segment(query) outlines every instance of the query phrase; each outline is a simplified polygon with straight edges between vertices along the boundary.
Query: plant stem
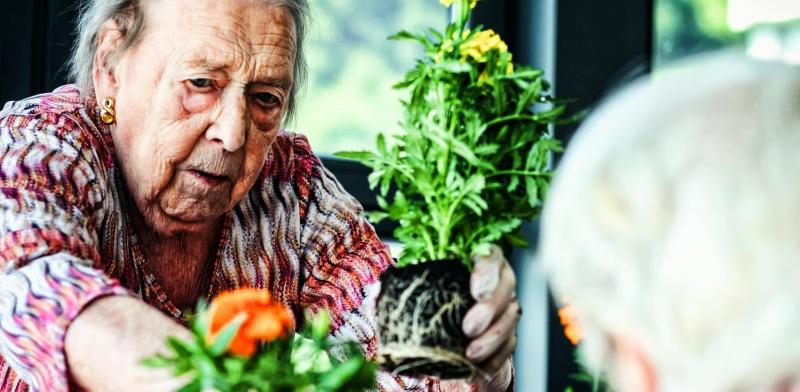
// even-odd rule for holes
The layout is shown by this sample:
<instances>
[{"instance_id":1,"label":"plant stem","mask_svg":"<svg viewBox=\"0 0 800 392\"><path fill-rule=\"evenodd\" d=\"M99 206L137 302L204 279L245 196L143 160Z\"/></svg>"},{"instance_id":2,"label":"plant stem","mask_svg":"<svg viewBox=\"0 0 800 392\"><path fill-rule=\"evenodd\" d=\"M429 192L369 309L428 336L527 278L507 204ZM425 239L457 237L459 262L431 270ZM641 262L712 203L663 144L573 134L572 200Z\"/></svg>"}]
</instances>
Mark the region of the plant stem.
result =
<instances>
[{"instance_id":1,"label":"plant stem","mask_svg":"<svg viewBox=\"0 0 800 392\"><path fill-rule=\"evenodd\" d=\"M455 42L460 42L462 33L466 27L469 18L470 12L470 0L456 0L453 4L454 10L453 14L456 19L454 22L457 27L456 31L457 35L457 41Z\"/></svg>"},{"instance_id":2,"label":"plant stem","mask_svg":"<svg viewBox=\"0 0 800 392\"><path fill-rule=\"evenodd\" d=\"M431 260L435 260L437 256L436 257L436 253L437 253L431 238L427 230L422 230L422 235L426 243L426 247L428 252L428 255Z\"/></svg>"}]
</instances>

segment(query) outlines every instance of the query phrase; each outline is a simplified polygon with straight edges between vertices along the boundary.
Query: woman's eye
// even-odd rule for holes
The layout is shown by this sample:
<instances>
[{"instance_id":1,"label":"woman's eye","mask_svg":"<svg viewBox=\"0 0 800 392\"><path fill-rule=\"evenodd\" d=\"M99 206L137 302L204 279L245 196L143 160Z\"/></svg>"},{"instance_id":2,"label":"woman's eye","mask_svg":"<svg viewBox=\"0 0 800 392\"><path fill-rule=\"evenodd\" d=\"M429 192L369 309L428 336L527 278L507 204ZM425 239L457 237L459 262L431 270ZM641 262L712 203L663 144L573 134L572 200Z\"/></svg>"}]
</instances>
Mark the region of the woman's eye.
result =
<instances>
[{"instance_id":1,"label":"woman's eye","mask_svg":"<svg viewBox=\"0 0 800 392\"><path fill-rule=\"evenodd\" d=\"M210 79L202 78L197 78L193 79L188 80L194 87L199 88L206 88L211 87L212 83Z\"/></svg>"},{"instance_id":2,"label":"woman's eye","mask_svg":"<svg viewBox=\"0 0 800 392\"><path fill-rule=\"evenodd\" d=\"M253 99L260 105L267 107L273 107L278 105L279 101L278 97L270 93L263 92L259 93L253 94Z\"/></svg>"}]
</instances>

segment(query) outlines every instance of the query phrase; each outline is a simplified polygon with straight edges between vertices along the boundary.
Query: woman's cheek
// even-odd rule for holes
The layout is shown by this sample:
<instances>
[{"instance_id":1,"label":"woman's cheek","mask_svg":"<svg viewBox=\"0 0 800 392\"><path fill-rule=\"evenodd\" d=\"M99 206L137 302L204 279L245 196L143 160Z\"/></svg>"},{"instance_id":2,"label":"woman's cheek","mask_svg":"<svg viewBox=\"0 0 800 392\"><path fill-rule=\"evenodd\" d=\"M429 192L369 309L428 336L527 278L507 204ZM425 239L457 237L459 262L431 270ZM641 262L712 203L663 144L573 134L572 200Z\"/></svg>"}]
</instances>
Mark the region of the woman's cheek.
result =
<instances>
[{"instance_id":1,"label":"woman's cheek","mask_svg":"<svg viewBox=\"0 0 800 392\"><path fill-rule=\"evenodd\" d=\"M245 151L246 159L253 162L258 160L252 157L264 157L268 148L277 135L278 127L273 127L268 129L254 122L251 126L246 138Z\"/></svg>"},{"instance_id":2,"label":"woman's cheek","mask_svg":"<svg viewBox=\"0 0 800 392\"><path fill-rule=\"evenodd\" d=\"M251 109L252 116L257 133L258 132L270 134L276 131L280 125L282 112L280 108L276 107L276 108L265 109L261 108L255 108Z\"/></svg>"},{"instance_id":3,"label":"woman's cheek","mask_svg":"<svg viewBox=\"0 0 800 392\"><path fill-rule=\"evenodd\" d=\"M217 97L216 93L212 92L198 93L200 92L191 92L189 91L184 94L183 101L183 106L188 113L195 113L204 111L211 107L215 101Z\"/></svg>"}]
</instances>

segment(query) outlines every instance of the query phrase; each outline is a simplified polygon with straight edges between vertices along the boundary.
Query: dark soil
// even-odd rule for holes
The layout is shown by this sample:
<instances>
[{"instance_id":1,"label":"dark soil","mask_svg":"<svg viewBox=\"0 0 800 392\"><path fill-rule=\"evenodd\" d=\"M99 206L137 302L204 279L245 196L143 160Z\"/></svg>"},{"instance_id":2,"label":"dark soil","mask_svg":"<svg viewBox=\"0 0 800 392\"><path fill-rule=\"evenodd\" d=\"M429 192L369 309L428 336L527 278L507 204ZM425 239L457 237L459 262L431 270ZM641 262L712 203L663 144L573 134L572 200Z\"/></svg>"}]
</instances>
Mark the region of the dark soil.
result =
<instances>
[{"instance_id":1,"label":"dark soil","mask_svg":"<svg viewBox=\"0 0 800 392\"><path fill-rule=\"evenodd\" d=\"M377 305L380 339L378 361L381 366L396 374L415 376L429 375L447 379L468 377L475 374L476 368L464 357L465 350L470 341L462 331L462 318L474 303L469 291L470 272L459 260L444 260L411 265L400 269L390 268L381 276L381 291Z\"/></svg>"}]
</instances>

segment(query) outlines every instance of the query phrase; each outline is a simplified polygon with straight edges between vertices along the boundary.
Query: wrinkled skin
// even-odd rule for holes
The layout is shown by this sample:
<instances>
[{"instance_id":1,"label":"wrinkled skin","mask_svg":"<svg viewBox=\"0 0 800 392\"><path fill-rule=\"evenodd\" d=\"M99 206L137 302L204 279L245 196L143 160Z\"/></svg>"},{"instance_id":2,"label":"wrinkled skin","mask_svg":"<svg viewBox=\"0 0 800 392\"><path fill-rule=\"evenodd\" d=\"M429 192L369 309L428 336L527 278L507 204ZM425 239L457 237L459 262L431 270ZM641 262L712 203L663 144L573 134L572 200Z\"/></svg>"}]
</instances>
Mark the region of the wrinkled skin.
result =
<instances>
[{"instance_id":1,"label":"wrinkled skin","mask_svg":"<svg viewBox=\"0 0 800 392\"><path fill-rule=\"evenodd\" d=\"M295 30L289 12L263 1L235 0L161 0L144 2L145 32L133 47L119 52L124 33L115 20L106 21L98 33L93 75L95 101L115 97L116 122L110 129L120 168L136 208L134 221L148 264L175 304L193 304L202 290L201 278L218 234L220 218L247 194L260 174L268 148L278 132L293 80ZM69 365L71 382L93 391L173 391L186 382L166 372L142 367L141 360L163 350L166 336L190 336L187 330L140 300L124 296L106 296L93 301L68 326L64 352Z\"/></svg>"},{"instance_id":2,"label":"wrinkled skin","mask_svg":"<svg viewBox=\"0 0 800 392\"><path fill-rule=\"evenodd\" d=\"M145 2L145 31L138 44L117 56L115 50L123 39L116 23L108 20L99 35L93 76L97 101L109 96L116 98L116 122L111 131L117 157L130 194L138 210L137 231L142 237L150 266L174 303L194 303L201 288L189 283L197 281L218 232L220 218L245 196L260 175L267 151L279 129L291 90L295 33L289 12L263 1L165 0ZM498 249L490 256L476 261L473 277L473 294L479 302L465 318L465 330L474 340L467 355L494 376L480 381L483 390L504 390L510 377L508 360L515 345L514 332L519 316L514 294L515 276ZM83 385L127 385L133 390L162 390L152 384L143 384L133 364L127 373L114 373L112 378L94 370L93 364L108 362L101 354L88 358L86 351L97 335L109 332L103 327L83 327L70 328L75 343L68 345L67 352L81 353L70 358L86 358L83 365L70 361L73 376ZM117 347L157 347L166 335L179 335L186 331L175 325L161 330L130 328L127 336L112 335L113 339L129 339L137 345L108 344ZM145 319L140 312L169 321L154 310L133 310L130 305L116 307L111 299L100 299L88 308L103 314L98 320L133 312L130 323ZM113 355L121 363L137 364L139 359L153 353L143 348L144 352L117 350ZM456 390L467 385L461 382L443 386L443 390Z\"/></svg>"},{"instance_id":3,"label":"wrinkled skin","mask_svg":"<svg viewBox=\"0 0 800 392\"><path fill-rule=\"evenodd\" d=\"M115 148L129 190L144 221L150 229L161 235L209 230L217 219L241 200L258 178L266 153L279 128L292 84L294 29L290 13L281 8L259 1L174 0L147 2L145 31L140 42L123 54L115 64L107 61L120 39L113 22L107 22L105 34L101 34L97 63L110 66L95 68L96 95L99 100L109 95L116 98L116 124L112 131Z\"/></svg>"}]
</instances>

